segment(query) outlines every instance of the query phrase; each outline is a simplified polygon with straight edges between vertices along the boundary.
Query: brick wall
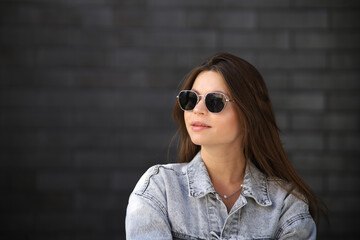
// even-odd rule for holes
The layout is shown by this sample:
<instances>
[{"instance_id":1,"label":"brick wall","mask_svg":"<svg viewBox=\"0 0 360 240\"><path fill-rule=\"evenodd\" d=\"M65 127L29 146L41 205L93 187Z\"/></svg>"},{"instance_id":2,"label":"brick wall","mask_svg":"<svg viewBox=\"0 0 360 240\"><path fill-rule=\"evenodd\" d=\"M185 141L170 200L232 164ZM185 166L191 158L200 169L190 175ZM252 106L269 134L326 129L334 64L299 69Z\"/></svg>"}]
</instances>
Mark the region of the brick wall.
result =
<instances>
[{"instance_id":1,"label":"brick wall","mask_svg":"<svg viewBox=\"0 0 360 240\"><path fill-rule=\"evenodd\" d=\"M360 90L360 2L356 0L203 0L196 1L168 0L1 0L0 5L0 181L1 239L124 239L124 218L127 199L139 176L152 164L167 162L168 145L175 129L171 114L179 82L191 68L217 51L229 51L248 60L256 66L264 76L271 94L286 151L295 167L313 189L324 199L328 206L331 226L321 225L319 239L353 239L359 235L360 167L359 150ZM170 153L170 162L175 157Z\"/></svg>"}]
</instances>

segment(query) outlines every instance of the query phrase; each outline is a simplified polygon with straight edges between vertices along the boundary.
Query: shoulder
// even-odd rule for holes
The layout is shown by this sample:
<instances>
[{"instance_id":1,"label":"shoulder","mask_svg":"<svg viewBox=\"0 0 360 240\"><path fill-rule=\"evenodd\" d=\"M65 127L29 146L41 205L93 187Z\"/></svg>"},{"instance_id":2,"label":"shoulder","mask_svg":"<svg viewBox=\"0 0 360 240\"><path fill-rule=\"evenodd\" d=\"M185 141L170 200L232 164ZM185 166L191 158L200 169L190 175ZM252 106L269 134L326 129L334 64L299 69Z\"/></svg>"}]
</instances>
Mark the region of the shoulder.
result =
<instances>
[{"instance_id":1,"label":"shoulder","mask_svg":"<svg viewBox=\"0 0 360 240\"><path fill-rule=\"evenodd\" d=\"M306 198L302 194L296 190L292 184L280 179L267 178L269 194L272 201L282 207L282 211L286 211L290 208L293 208L294 213L300 212L301 213L309 213L309 209Z\"/></svg>"},{"instance_id":2,"label":"shoulder","mask_svg":"<svg viewBox=\"0 0 360 240\"><path fill-rule=\"evenodd\" d=\"M148 190L156 188L160 190L165 190L168 184L171 184L171 182L177 182L182 179L183 179L186 174L187 163L174 163L172 164L161 164L150 167L143 175L140 179L136 185L134 189L134 193L140 194L144 194Z\"/></svg>"},{"instance_id":3,"label":"shoulder","mask_svg":"<svg viewBox=\"0 0 360 240\"><path fill-rule=\"evenodd\" d=\"M279 223L276 235L279 236L289 236L297 237L301 236L305 238L298 238L300 239L314 239L314 236L316 236L316 225L310 213L308 204L306 198L293 187L293 185L284 181L277 179L268 178L268 183L269 193L271 198L274 205L278 209L279 215L280 213Z\"/></svg>"},{"instance_id":4,"label":"shoulder","mask_svg":"<svg viewBox=\"0 0 360 240\"><path fill-rule=\"evenodd\" d=\"M186 180L186 164L168 164L164 165L156 165L151 167L145 172L136 185L133 191L130 196L128 208L130 212L135 208L138 209L138 208L143 209L155 208L165 216L167 216L167 203L169 194L174 195L179 194L185 191L187 183Z\"/></svg>"}]
</instances>

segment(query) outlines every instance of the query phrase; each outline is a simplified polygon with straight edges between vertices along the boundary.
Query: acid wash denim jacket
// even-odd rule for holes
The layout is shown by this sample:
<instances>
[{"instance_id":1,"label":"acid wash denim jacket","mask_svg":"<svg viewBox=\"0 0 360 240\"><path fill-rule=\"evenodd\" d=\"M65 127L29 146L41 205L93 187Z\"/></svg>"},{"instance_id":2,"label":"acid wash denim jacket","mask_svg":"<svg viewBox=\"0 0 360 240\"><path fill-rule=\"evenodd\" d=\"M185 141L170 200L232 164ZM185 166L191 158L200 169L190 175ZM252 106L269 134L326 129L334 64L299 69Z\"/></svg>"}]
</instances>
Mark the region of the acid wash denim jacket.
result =
<instances>
[{"instance_id":1,"label":"acid wash denim jacket","mask_svg":"<svg viewBox=\"0 0 360 240\"><path fill-rule=\"evenodd\" d=\"M316 226L309 212L308 205L277 185L274 180L268 178L256 168L253 164L249 164L246 170L241 194L229 212L219 196L214 189L204 163L199 152L190 163L159 165L150 168L139 181L129 199L126 218L126 236L128 240L165 239L220 239L224 240L247 239L316 239Z\"/></svg>"}]
</instances>

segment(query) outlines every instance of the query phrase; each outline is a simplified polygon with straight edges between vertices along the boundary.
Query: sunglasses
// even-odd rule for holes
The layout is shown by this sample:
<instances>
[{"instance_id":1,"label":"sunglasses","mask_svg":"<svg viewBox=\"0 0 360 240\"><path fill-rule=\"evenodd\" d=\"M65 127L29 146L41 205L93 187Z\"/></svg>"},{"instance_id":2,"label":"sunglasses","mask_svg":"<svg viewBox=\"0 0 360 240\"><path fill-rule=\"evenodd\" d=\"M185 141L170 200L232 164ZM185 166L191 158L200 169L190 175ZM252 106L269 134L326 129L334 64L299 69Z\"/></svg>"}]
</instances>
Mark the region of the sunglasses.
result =
<instances>
[{"instance_id":1,"label":"sunglasses","mask_svg":"<svg viewBox=\"0 0 360 240\"><path fill-rule=\"evenodd\" d=\"M201 100L201 97L204 97L204 101L207 108L209 112L214 113L220 113L225 107L227 102L233 102L233 100L228 99L225 94L218 92L212 92L208 93L205 95L200 95L195 92L196 91L190 90L181 90L177 97L180 108L185 111L192 111L200 100Z\"/></svg>"}]
</instances>

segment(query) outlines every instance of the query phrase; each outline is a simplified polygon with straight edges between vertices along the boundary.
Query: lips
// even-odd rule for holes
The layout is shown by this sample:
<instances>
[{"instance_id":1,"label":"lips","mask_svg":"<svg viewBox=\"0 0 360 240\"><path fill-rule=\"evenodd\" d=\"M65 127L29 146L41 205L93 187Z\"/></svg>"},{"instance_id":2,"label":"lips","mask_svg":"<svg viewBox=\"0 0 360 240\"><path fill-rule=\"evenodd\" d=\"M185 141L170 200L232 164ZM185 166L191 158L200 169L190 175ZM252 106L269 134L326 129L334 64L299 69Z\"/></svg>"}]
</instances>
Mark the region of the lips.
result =
<instances>
[{"instance_id":1,"label":"lips","mask_svg":"<svg viewBox=\"0 0 360 240\"><path fill-rule=\"evenodd\" d=\"M195 121L191 123L191 128L192 130L198 132L196 131L200 131L205 130L210 128L212 127L200 121Z\"/></svg>"}]
</instances>

